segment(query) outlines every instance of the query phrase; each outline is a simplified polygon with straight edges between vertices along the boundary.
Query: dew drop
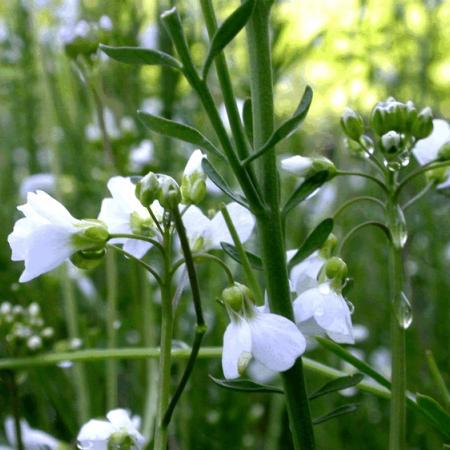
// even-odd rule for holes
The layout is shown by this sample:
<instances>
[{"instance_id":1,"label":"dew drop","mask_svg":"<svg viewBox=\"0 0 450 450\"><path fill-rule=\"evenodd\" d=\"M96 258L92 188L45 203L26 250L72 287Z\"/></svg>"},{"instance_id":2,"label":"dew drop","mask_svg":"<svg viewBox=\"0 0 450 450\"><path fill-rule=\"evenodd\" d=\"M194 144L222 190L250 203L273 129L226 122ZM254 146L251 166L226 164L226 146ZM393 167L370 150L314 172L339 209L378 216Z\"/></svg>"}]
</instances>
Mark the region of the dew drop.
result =
<instances>
[{"instance_id":1,"label":"dew drop","mask_svg":"<svg viewBox=\"0 0 450 450\"><path fill-rule=\"evenodd\" d=\"M404 214L401 208L397 205L398 206L390 206L387 211L388 215L388 227L391 233L392 241L394 245L397 249L403 248L406 243L408 238L406 222Z\"/></svg>"},{"instance_id":2,"label":"dew drop","mask_svg":"<svg viewBox=\"0 0 450 450\"><path fill-rule=\"evenodd\" d=\"M353 314L355 309L354 304L348 300L345 300L347 305L349 309L350 314Z\"/></svg>"},{"instance_id":3,"label":"dew drop","mask_svg":"<svg viewBox=\"0 0 450 450\"><path fill-rule=\"evenodd\" d=\"M405 330L409 328L413 320L413 316L412 309L411 305L407 297L402 291L396 300L394 307L395 313L399 324L401 328L405 329Z\"/></svg>"}]
</instances>

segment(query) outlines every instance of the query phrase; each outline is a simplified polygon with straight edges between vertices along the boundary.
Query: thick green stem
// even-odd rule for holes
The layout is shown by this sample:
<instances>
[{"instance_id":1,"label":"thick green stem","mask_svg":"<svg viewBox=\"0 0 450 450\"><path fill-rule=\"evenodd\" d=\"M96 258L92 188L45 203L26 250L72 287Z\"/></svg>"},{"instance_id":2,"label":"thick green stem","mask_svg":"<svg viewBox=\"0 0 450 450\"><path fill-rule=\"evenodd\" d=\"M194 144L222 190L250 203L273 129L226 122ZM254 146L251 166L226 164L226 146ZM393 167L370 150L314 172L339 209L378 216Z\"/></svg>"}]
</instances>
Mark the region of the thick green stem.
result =
<instances>
[{"instance_id":1,"label":"thick green stem","mask_svg":"<svg viewBox=\"0 0 450 450\"><path fill-rule=\"evenodd\" d=\"M169 226L167 226L164 233L164 242L163 246L165 250L164 263L164 276L161 288L161 332L159 370L159 393L157 411L157 421L154 450L166 450L168 441L168 427L163 421L164 416L169 404L170 394L172 338L173 334L173 316L171 278L171 234Z\"/></svg>"},{"instance_id":2,"label":"thick green stem","mask_svg":"<svg viewBox=\"0 0 450 450\"><path fill-rule=\"evenodd\" d=\"M258 232L261 246L266 284L271 311L293 320L293 312L288 279L283 231L279 203L279 182L276 162L275 149L271 149L260 158L259 167L259 179L263 189L263 199L269 210L257 217ZM247 28L250 67L254 133L254 148L260 148L273 132L274 122L273 93L269 31L269 21L270 9L260 0L256 4L254 11ZM294 449L311 450L315 448L313 431L303 372L302 361L300 357L293 367L282 374L288 413Z\"/></svg>"},{"instance_id":3,"label":"thick green stem","mask_svg":"<svg viewBox=\"0 0 450 450\"><path fill-rule=\"evenodd\" d=\"M117 321L117 267L114 253L108 252L106 256L106 270L107 292L106 326L107 330L107 344L108 348L113 348L117 347L117 331L116 327ZM106 383L107 405L107 409L111 410L117 407L118 403L118 362L110 359L106 364Z\"/></svg>"},{"instance_id":4,"label":"thick green stem","mask_svg":"<svg viewBox=\"0 0 450 450\"><path fill-rule=\"evenodd\" d=\"M393 310L391 312L391 335L392 375L390 417L389 450L405 450L406 426L406 370L405 347L405 329L399 322L395 309L402 293L403 277L403 267L401 249L398 249L391 245L391 266L390 270L391 278L391 293Z\"/></svg>"}]
</instances>

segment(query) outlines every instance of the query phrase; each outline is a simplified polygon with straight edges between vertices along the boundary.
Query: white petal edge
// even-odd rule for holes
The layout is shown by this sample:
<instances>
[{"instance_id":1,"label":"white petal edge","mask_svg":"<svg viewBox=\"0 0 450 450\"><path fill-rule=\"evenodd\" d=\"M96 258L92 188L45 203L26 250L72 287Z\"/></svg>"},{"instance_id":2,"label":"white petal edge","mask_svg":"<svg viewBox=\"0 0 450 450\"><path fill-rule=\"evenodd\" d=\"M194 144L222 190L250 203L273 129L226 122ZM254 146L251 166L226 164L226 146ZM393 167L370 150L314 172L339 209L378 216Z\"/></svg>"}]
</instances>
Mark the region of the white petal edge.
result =
<instances>
[{"instance_id":1,"label":"white petal edge","mask_svg":"<svg viewBox=\"0 0 450 450\"><path fill-rule=\"evenodd\" d=\"M232 321L228 326L224 334L223 342L222 363L223 372L226 379L231 379L238 378L240 375L238 369L238 365L239 359L244 352L251 353L252 347L252 342L250 328L245 320L241 320L237 322Z\"/></svg>"}]
</instances>

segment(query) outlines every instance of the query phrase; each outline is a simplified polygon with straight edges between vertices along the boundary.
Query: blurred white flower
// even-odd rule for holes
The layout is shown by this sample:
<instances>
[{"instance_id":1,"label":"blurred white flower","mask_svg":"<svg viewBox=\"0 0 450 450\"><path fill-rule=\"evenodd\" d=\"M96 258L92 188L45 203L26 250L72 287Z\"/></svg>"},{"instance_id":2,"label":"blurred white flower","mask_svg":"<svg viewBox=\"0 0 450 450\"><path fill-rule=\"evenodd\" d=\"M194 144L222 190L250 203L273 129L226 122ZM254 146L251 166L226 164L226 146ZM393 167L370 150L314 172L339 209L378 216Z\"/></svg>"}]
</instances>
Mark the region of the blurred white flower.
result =
<instances>
[{"instance_id":1,"label":"blurred white flower","mask_svg":"<svg viewBox=\"0 0 450 450\"><path fill-rule=\"evenodd\" d=\"M153 144L150 140L143 140L138 147L133 148L130 153L129 162L130 170L136 172L141 171L145 167L150 164L153 158L154 153L154 149Z\"/></svg>"},{"instance_id":2,"label":"blurred white flower","mask_svg":"<svg viewBox=\"0 0 450 450\"><path fill-rule=\"evenodd\" d=\"M391 353L389 349L384 347L379 347L371 353L369 360L371 365L373 366L376 371L380 373L384 376L389 379L391 376Z\"/></svg>"},{"instance_id":3,"label":"blurred white flower","mask_svg":"<svg viewBox=\"0 0 450 450\"><path fill-rule=\"evenodd\" d=\"M191 247L194 252L207 251L211 249L221 249L220 243L224 242L232 244L233 241L221 212L219 211L211 220L206 217L198 207L194 206L190 206L183 216L183 221ZM244 207L234 202L228 204L226 208L229 213L241 241L246 242L250 237L254 228L255 220L252 214Z\"/></svg>"},{"instance_id":4,"label":"blurred white flower","mask_svg":"<svg viewBox=\"0 0 450 450\"><path fill-rule=\"evenodd\" d=\"M240 314L228 307L230 322L225 332L223 340L222 366L225 378L230 379L238 378L245 369L252 358L269 370L279 372L285 371L292 367L298 357L305 351L306 343L305 339L294 323L282 316L262 311L253 305L247 305L244 312Z\"/></svg>"},{"instance_id":5,"label":"blurred white flower","mask_svg":"<svg viewBox=\"0 0 450 450\"><path fill-rule=\"evenodd\" d=\"M148 25L144 30L140 32L138 38L139 46L150 49L157 49L158 45L158 28L154 23Z\"/></svg>"},{"instance_id":6,"label":"blurred white flower","mask_svg":"<svg viewBox=\"0 0 450 450\"><path fill-rule=\"evenodd\" d=\"M33 191L42 190L48 192L54 192L56 184L56 179L54 175L50 173L37 173L29 176L23 180L21 184L19 189L20 197L25 199L28 193Z\"/></svg>"},{"instance_id":7,"label":"blurred white flower","mask_svg":"<svg viewBox=\"0 0 450 450\"><path fill-rule=\"evenodd\" d=\"M231 129L225 104L222 103L219 108L219 113L222 121L225 127L229 132ZM244 104L244 100L237 98L236 101L237 107L240 115L242 118L242 113Z\"/></svg>"},{"instance_id":8,"label":"blurred white flower","mask_svg":"<svg viewBox=\"0 0 450 450\"><path fill-rule=\"evenodd\" d=\"M51 450L56 450L60 445L59 441L52 436L40 430L34 429L30 427L26 420L22 419L21 418L20 423L23 444L26 450L39 450L43 448L47 448ZM15 430L14 419L11 417L7 417L5 421L5 434L9 443L13 448L17 448L17 443Z\"/></svg>"},{"instance_id":9,"label":"blurred white flower","mask_svg":"<svg viewBox=\"0 0 450 450\"><path fill-rule=\"evenodd\" d=\"M196 149L191 155L187 162L184 170L183 175L187 177L197 175L204 176L204 171L202 167L202 160L207 157L200 149Z\"/></svg>"},{"instance_id":10,"label":"blurred white flower","mask_svg":"<svg viewBox=\"0 0 450 450\"><path fill-rule=\"evenodd\" d=\"M304 157L299 155L297 155L287 158L281 160L281 168L285 171L294 175L301 177L307 176L311 169L313 165L313 159L308 157Z\"/></svg>"},{"instance_id":11,"label":"blurred white flower","mask_svg":"<svg viewBox=\"0 0 450 450\"><path fill-rule=\"evenodd\" d=\"M293 303L295 320L301 331L307 335L322 335L325 333L333 340L339 343L354 343L350 309L348 304L340 292L335 291L331 286L329 282L325 282L300 294Z\"/></svg>"},{"instance_id":12,"label":"blurred white flower","mask_svg":"<svg viewBox=\"0 0 450 450\"><path fill-rule=\"evenodd\" d=\"M135 186L128 177L115 176L108 181L107 186L113 198L107 198L102 201L101 209L98 219L106 224L111 234L137 234L152 237L157 233L157 229L149 212L140 202L136 196L135 191ZM115 243L123 244L123 249L137 258L142 258L152 245L147 242L135 239L125 238L116 238L109 241ZM150 206L158 221L162 219L163 213L163 209L157 200Z\"/></svg>"},{"instance_id":13,"label":"blurred white flower","mask_svg":"<svg viewBox=\"0 0 450 450\"><path fill-rule=\"evenodd\" d=\"M25 269L20 278L19 282L26 282L38 276L55 268L77 251L90 249L106 241L108 234L102 225L92 222L75 219L64 206L43 191L37 191L36 193L30 192L27 196L27 203L17 207L26 216L15 223L13 231L8 237L8 241L11 248L13 261L24 261ZM86 232L90 233L91 229L95 235L85 236Z\"/></svg>"},{"instance_id":14,"label":"blurred white flower","mask_svg":"<svg viewBox=\"0 0 450 450\"><path fill-rule=\"evenodd\" d=\"M127 411L123 409L113 409L106 416L109 421L92 419L83 425L77 437L78 445L81 450L107 450L110 448L115 448L114 444L129 442L134 447L139 450L143 448L145 444L145 439L138 430L138 425L135 420L131 419Z\"/></svg>"},{"instance_id":15,"label":"blurred white flower","mask_svg":"<svg viewBox=\"0 0 450 450\"><path fill-rule=\"evenodd\" d=\"M433 131L427 138L419 140L415 145L412 151L418 162L422 165L427 164L437 159L439 151L444 144L450 142L450 125L447 121L440 119L435 119L433 122ZM437 186L439 188L445 188L450 186L450 168L447 172L447 180Z\"/></svg>"},{"instance_id":16,"label":"blurred white flower","mask_svg":"<svg viewBox=\"0 0 450 450\"><path fill-rule=\"evenodd\" d=\"M112 21L110 17L106 15L102 15L100 18L98 23L100 28L104 30L109 31L113 29L113 26Z\"/></svg>"}]
</instances>

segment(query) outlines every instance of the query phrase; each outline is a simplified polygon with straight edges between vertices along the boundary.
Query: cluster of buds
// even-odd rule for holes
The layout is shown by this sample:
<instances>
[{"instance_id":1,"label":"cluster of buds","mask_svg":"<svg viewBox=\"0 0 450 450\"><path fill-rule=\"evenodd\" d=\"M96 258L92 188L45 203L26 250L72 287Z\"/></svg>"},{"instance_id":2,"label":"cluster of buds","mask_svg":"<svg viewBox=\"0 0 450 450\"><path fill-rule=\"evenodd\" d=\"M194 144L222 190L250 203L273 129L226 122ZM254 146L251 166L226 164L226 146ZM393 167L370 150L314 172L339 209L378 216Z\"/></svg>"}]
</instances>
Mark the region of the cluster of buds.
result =
<instances>
[{"instance_id":1,"label":"cluster of buds","mask_svg":"<svg viewBox=\"0 0 450 450\"><path fill-rule=\"evenodd\" d=\"M64 29L61 35L64 44L64 48L68 56L75 59L79 56L84 56L88 57L96 53L99 43L108 41L113 27L111 19L107 16L102 16L98 22L89 22L85 20L81 20L75 24L75 26L70 28Z\"/></svg>"},{"instance_id":2,"label":"cluster of buds","mask_svg":"<svg viewBox=\"0 0 450 450\"><path fill-rule=\"evenodd\" d=\"M159 202L162 207L167 210L171 210L178 207L178 206L181 201L181 194L179 184L171 177L164 174L157 174L150 172L142 178L140 180L136 185L136 196L144 207L149 207L155 200Z\"/></svg>"},{"instance_id":3,"label":"cluster of buds","mask_svg":"<svg viewBox=\"0 0 450 450\"><path fill-rule=\"evenodd\" d=\"M46 345L53 336L54 332L53 328L45 326L41 313L38 303L31 303L27 309L19 305L13 305L9 302L4 302L0 304L0 355L22 356L33 354L45 348Z\"/></svg>"},{"instance_id":4,"label":"cluster of buds","mask_svg":"<svg viewBox=\"0 0 450 450\"><path fill-rule=\"evenodd\" d=\"M433 120L431 108L427 107L418 112L413 102L409 101L405 103L399 101L390 96L386 101L377 103L371 112L370 123L372 137L365 134L365 126L362 115L346 107L341 118L341 125L348 139L348 146L353 152L364 155L371 155L377 148L382 154L386 167L392 171L396 171L409 164L411 151L417 141L427 137L433 132Z\"/></svg>"}]
</instances>

